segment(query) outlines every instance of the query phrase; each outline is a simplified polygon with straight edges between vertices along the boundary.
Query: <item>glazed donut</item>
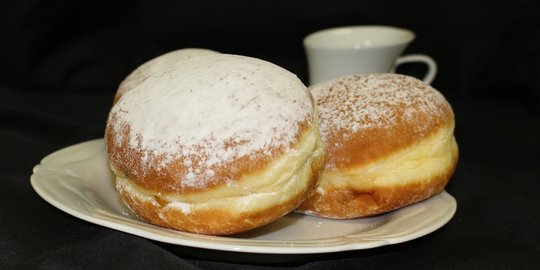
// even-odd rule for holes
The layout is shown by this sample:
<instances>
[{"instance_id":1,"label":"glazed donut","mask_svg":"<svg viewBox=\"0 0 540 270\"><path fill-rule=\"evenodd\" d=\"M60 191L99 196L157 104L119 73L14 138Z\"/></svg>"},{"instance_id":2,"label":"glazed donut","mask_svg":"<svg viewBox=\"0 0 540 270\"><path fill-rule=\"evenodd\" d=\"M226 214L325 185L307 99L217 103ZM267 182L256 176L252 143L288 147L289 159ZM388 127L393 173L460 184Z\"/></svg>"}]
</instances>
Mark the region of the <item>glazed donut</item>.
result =
<instances>
[{"instance_id":1,"label":"glazed donut","mask_svg":"<svg viewBox=\"0 0 540 270\"><path fill-rule=\"evenodd\" d=\"M316 102L320 118L321 134L326 150L325 168L322 173L316 191L299 207L298 212L329 218L344 219L370 216L383 213L424 200L442 191L453 173L458 160L458 149L454 136L454 116L451 106L441 94L430 86L412 77L394 74L369 74L347 76L314 85L309 88Z\"/></svg>"},{"instance_id":2,"label":"glazed donut","mask_svg":"<svg viewBox=\"0 0 540 270\"><path fill-rule=\"evenodd\" d=\"M172 51L158 56L144 63L131 72L120 84L114 96L114 104L118 101L124 93L135 87L149 76L161 70L166 70L178 65L179 62L190 59L195 57L213 54L217 54L218 52L208 49L194 48L185 48Z\"/></svg>"},{"instance_id":3,"label":"glazed donut","mask_svg":"<svg viewBox=\"0 0 540 270\"><path fill-rule=\"evenodd\" d=\"M144 220L159 226L202 234L223 235L241 232L262 226L294 210L315 186L319 173L324 165L324 152L313 99L307 89L296 76L282 68L268 62L250 57L224 54L214 54L186 60L172 69L154 74L125 94L112 108L107 121L105 139L110 166L116 177L116 187L126 205Z\"/></svg>"}]
</instances>

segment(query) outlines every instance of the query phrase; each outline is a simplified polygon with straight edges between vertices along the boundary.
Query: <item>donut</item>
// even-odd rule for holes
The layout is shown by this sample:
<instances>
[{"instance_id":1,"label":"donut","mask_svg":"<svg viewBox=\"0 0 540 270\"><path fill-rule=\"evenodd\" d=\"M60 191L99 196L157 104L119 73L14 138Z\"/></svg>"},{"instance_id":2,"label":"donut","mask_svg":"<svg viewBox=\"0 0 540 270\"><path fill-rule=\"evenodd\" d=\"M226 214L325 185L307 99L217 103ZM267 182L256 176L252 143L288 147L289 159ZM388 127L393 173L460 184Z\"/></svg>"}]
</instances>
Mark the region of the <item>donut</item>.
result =
<instances>
[{"instance_id":1,"label":"donut","mask_svg":"<svg viewBox=\"0 0 540 270\"><path fill-rule=\"evenodd\" d=\"M345 219L371 216L385 213L421 201L441 192L447 184L455 169L458 158L458 148L454 135L454 115L450 105L440 92L412 77L394 74L365 74L346 76L320 83L309 87L317 105L320 122L321 133L326 151L325 166L316 189L297 210L299 212L322 217L337 219Z\"/></svg>"},{"instance_id":2,"label":"donut","mask_svg":"<svg viewBox=\"0 0 540 270\"><path fill-rule=\"evenodd\" d=\"M128 92L112 107L108 117L104 136L109 164L116 178L115 185L124 203L145 221L158 226L189 232L213 235L228 235L253 229L269 223L294 210L316 186L318 176L324 165L324 151L314 102L308 90L294 74L272 63L246 56L223 54L214 54L186 60L172 68L152 75Z\"/></svg>"},{"instance_id":3,"label":"donut","mask_svg":"<svg viewBox=\"0 0 540 270\"><path fill-rule=\"evenodd\" d=\"M212 50L199 48L185 48L183 49L178 49L158 56L144 63L131 72L120 84L115 94L113 103L115 103L120 99L123 94L136 86L152 74L160 71L161 70L166 70L179 64L179 62L190 59L195 57L213 54L217 54L218 52Z\"/></svg>"}]
</instances>

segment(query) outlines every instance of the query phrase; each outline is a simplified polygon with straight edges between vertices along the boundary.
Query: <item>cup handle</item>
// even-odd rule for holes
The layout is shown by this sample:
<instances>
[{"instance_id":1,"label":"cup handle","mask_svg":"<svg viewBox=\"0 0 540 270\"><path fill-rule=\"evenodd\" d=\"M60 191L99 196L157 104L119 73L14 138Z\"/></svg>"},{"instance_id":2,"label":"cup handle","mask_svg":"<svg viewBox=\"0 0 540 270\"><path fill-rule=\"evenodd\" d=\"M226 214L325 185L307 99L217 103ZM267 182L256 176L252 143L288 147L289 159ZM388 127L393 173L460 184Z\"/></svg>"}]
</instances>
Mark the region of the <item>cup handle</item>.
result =
<instances>
[{"instance_id":1,"label":"cup handle","mask_svg":"<svg viewBox=\"0 0 540 270\"><path fill-rule=\"evenodd\" d=\"M426 55L420 54L408 54L410 55L405 55L400 57L396 60L395 67L396 67L401 64L413 62L421 62L426 64L428 68L427 74L423 77L423 82L427 84L431 84L435 77L437 72L437 65L435 61L430 57Z\"/></svg>"}]
</instances>

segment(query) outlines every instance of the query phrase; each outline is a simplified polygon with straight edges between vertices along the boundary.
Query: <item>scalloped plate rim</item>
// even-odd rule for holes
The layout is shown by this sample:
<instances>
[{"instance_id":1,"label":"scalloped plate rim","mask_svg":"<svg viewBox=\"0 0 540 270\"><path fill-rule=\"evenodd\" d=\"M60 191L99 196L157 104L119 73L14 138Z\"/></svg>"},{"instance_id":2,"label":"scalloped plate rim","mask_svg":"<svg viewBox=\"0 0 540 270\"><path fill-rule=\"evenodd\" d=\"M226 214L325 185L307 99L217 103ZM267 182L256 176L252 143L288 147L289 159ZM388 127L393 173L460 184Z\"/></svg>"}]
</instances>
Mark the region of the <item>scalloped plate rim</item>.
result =
<instances>
[{"instance_id":1,"label":"scalloped plate rim","mask_svg":"<svg viewBox=\"0 0 540 270\"><path fill-rule=\"evenodd\" d=\"M325 238L301 239L293 240L237 238L239 236L212 236L196 234L158 227L147 223L137 218L132 214L117 210L119 206L112 207L114 203L100 202L105 210L98 207L81 207L85 201L79 201L70 197L75 195L82 196L84 200L93 200L89 196L108 197L98 192L87 190L82 186L87 179L78 175L83 169L74 165L83 167L93 159L101 160L106 159L104 151L104 143L102 138L79 143L60 149L44 157L39 164L35 166L30 180L33 188L40 197L55 207L77 218L99 225L138 236L166 243L190 247L214 250L236 252L270 254L312 254L367 249L409 241L426 235L440 228L450 221L457 209L457 201L445 191L426 200L379 216L363 219L356 219L359 223L370 220L375 222L373 228L349 234ZM332 222L338 225L342 221L330 220L293 213L285 216L293 221L301 219L307 219L306 224L316 222L323 224ZM426 221L414 221L411 215L417 215L426 214L426 210L439 214ZM67 189L66 194L53 194L60 191L50 189L59 183L65 185ZM408 227L413 226L420 227L412 230L401 229L399 222L409 222ZM105 191L107 186L101 186ZM104 170L109 170L105 165ZM289 228L294 231L294 227Z\"/></svg>"}]
</instances>

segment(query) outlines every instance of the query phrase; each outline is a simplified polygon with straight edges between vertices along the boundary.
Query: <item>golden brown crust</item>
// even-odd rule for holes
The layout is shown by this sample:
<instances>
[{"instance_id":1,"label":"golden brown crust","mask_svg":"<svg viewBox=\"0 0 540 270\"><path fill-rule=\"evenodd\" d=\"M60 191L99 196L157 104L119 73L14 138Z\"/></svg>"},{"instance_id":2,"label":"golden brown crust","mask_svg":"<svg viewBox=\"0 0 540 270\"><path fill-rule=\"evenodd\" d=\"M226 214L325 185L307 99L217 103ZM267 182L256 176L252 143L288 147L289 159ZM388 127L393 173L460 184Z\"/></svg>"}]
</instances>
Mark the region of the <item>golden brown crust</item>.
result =
<instances>
[{"instance_id":1,"label":"golden brown crust","mask_svg":"<svg viewBox=\"0 0 540 270\"><path fill-rule=\"evenodd\" d=\"M441 128L443 128L453 121L453 113L449 106L442 104L440 108L443 114L421 133L415 132L414 129L415 125L427 122L426 115L417 114L414 121L406 122L396 122L392 128L377 128L363 129L353 132L350 130L337 130L329 135L325 142L330 147L327 147L327 168L345 169L378 161L400 150L408 147L429 136ZM401 115L402 111L396 110L397 114ZM320 104L317 106L325 106ZM338 147L331 147L338 145Z\"/></svg>"},{"instance_id":2,"label":"golden brown crust","mask_svg":"<svg viewBox=\"0 0 540 270\"><path fill-rule=\"evenodd\" d=\"M340 219L354 218L371 216L386 213L421 201L431 197L443 191L444 188L453 174L457 164L458 157L457 148L451 163L443 172L428 179L420 179L400 185L384 186L375 186L369 191L357 191L354 189L332 189L324 191L324 195L314 192L304 202L297 211L327 218Z\"/></svg>"},{"instance_id":3,"label":"golden brown crust","mask_svg":"<svg viewBox=\"0 0 540 270\"><path fill-rule=\"evenodd\" d=\"M114 119L109 119L105 133L105 139L107 151L114 170L124 175L146 190L167 194L176 193L188 194L202 191L205 192L213 188L223 186L229 184L231 179L241 179L246 175L252 174L266 167L272 161L271 157L278 157L284 155L284 147L276 147L271 150L271 155L263 154L262 151L255 152L248 156L235 157L228 162L224 162L212 167L215 174L206 180L206 185L192 186L183 186L178 176L187 174L188 169L184 164L184 158L181 157L160 170L155 170L161 159L155 159L152 164L142 164L141 161L145 153L140 149L134 148L129 145L130 129L126 127L122 129L122 134L115 134L113 127L116 123ZM307 124L314 120L310 119L299 124L300 128L299 132L295 137L297 142L301 135L310 131L312 127ZM192 158L192 166L198 162Z\"/></svg>"},{"instance_id":4,"label":"golden brown crust","mask_svg":"<svg viewBox=\"0 0 540 270\"><path fill-rule=\"evenodd\" d=\"M300 206L299 211L319 216L338 219L361 217L384 213L423 200L441 192L450 179L457 163L458 148L453 137L454 117L451 106L436 90L416 79L396 74L369 74L348 76L310 87L318 107L322 133L326 148L326 163L318 189ZM443 161L430 161L438 165L402 168L400 163L434 160L440 157ZM375 168L384 168L391 173L374 173ZM420 146L434 151L421 150L415 153ZM400 176L402 170L408 169L407 175ZM406 153L412 153L404 159ZM398 158L403 159L395 164Z\"/></svg>"},{"instance_id":5,"label":"golden brown crust","mask_svg":"<svg viewBox=\"0 0 540 270\"><path fill-rule=\"evenodd\" d=\"M362 75L348 76L332 81L327 85L310 87L316 98L317 107L332 111L325 115L322 112L320 116L322 129L326 129L324 140L327 145L327 155L326 160L327 168L331 169L335 168L340 169L362 165L382 159L429 136L434 132L454 122L453 111L447 101L432 88L415 79L401 75L393 74L370 74ZM392 90L376 92L386 87ZM355 103L350 106L342 106L348 102ZM344 125L339 121L347 121L349 125ZM360 127L352 129L355 122ZM346 115L343 119L339 119L342 113ZM376 82L366 83L369 79Z\"/></svg>"},{"instance_id":6,"label":"golden brown crust","mask_svg":"<svg viewBox=\"0 0 540 270\"><path fill-rule=\"evenodd\" d=\"M320 136L314 102L306 88L296 76L283 68L258 59L238 55L214 54L188 60L148 77L135 88L125 93L111 109L105 131L106 146L111 168L117 176L116 185L125 203L144 220L163 227L205 234L232 234L261 226L282 216L296 208L315 185L318 173L324 165L324 149Z\"/></svg>"},{"instance_id":7,"label":"golden brown crust","mask_svg":"<svg viewBox=\"0 0 540 270\"><path fill-rule=\"evenodd\" d=\"M190 210L186 211L180 208L168 207L170 202L158 195L148 196L126 188L117 184L117 188L124 202L140 217L144 220L152 224L163 227L201 234L216 235L226 235L238 233L257 228L269 223L294 210L300 205L316 186L319 175L324 165L324 154L314 156L309 165L308 180L301 190L296 190L296 194L285 201L281 202L277 202L268 208L245 213L234 209L225 210L221 209Z\"/></svg>"},{"instance_id":8,"label":"golden brown crust","mask_svg":"<svg viewBox=\"0 0 540 270\"><path fill-rule=\"evenodd\" d=\"M111 109L105 131L105 138L108 155L113 168L145 189L153 192L191 194L233 184L244 176L252 174L264 168L277 157L294 148L298 140L317 125L314 104L308 91L298 78L291 73L273 64L249 57L221 54L215 54L183 61L175 67L149 77L132 90L128 91Z\"/></svg>"}]
</instances>

